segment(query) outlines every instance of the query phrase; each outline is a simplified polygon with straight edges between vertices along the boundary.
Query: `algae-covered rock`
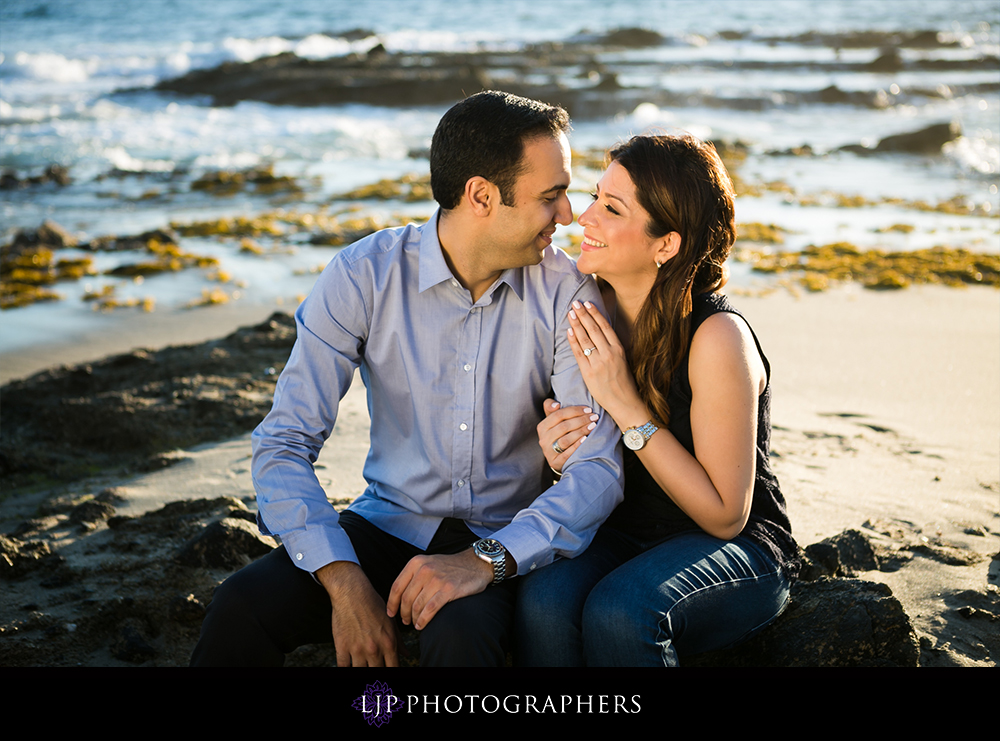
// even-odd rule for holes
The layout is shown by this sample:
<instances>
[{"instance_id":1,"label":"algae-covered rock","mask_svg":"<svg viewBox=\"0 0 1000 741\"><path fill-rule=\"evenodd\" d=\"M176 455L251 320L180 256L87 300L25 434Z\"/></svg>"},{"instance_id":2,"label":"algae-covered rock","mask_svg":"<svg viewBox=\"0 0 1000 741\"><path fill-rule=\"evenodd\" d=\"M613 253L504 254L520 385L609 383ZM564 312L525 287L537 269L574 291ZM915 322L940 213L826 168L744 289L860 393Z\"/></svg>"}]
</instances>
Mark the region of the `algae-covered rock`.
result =
<instances>
[{"instance_id":1,"label":"algae-covered rock","mask_svg":"<svg viewBox=\"0 0 1000 741\"><path fill-rule=\"evenodd\" d=\"M974 252L961 248L938 247L904 252L891 252L873 249L863 251L853 244L840 242L819 246L811 245L800 252L767 252L743 248L733 252L734 260L752 263L752 270L764 273L799 272L798 282L810 290L823 290L833 281L856 281L871 289L900 289L912 284L940 284L952 286L973 285L989 285L1000 287L1000 255Z\"/></svg>"}]
</instances>

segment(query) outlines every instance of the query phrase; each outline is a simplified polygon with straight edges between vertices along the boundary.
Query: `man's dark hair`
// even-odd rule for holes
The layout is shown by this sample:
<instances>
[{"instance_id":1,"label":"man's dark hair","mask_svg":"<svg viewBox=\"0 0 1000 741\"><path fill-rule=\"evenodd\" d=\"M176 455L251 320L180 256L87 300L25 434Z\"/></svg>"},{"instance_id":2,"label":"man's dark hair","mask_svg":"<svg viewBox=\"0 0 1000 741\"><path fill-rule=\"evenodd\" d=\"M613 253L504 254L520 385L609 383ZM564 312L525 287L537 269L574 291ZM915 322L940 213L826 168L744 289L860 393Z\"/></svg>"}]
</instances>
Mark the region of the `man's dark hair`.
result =
<instances>
[{"instance_id":1,"label":"man's dark hair","mask_svg":"<svg viewBox=\"0 0 1000 741\"><path fill-rule=\"evenodd\" d=\"M546 135L556 137L570 129L569 116L563 108L498 91L485 91L469 97L452 107L440 121L433 136L430 154L431 185L434 197L443 210L453 209L459 204L467 182L473 176L481 176L498 187L502 205L514 205L514 189L518 177L527 167L522 161L525 140Z\"/></svg>"}]
</instances>

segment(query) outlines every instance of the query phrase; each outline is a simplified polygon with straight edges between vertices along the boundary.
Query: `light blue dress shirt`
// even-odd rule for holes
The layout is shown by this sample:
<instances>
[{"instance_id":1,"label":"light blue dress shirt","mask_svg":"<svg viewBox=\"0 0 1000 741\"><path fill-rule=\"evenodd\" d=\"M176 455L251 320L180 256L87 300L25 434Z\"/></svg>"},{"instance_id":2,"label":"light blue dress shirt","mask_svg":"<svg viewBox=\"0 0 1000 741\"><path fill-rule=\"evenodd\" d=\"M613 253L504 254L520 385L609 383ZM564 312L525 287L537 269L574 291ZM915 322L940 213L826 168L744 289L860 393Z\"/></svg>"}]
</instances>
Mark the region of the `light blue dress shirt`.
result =
<instances>
[{"instance_id":1,"label":"light blue dress shirt","mask_svg":"<svg viewBox=\"0 0 1000 741\"><path fill-rule=\"evenodd\" d=\"M601 302L594 280L579 273L569 256L549 247L540 265L507 270L476 303L447 267L438 238L436 214L426 225L382 230L342 250L330 263L296 313L297 340L276 388L273 408L253 434L253 475L262 530L279 536L296 566L312 572L334 561L358 559L314 473L313 465L336 422L339 404L360 365L371 418L371 441L363 473L369 487L349 507L382 530L424 550L445 516L464 520L475 534L498 538L517 561L519 575L584 551L598 527L622 499L623 481L618 429L606 413L564 468L563 479L546 490L551 475L538 444L536 430L545 398L597 408L584 383L566 338L567 314L573 300Z\"/></svg>"}]
</instances>

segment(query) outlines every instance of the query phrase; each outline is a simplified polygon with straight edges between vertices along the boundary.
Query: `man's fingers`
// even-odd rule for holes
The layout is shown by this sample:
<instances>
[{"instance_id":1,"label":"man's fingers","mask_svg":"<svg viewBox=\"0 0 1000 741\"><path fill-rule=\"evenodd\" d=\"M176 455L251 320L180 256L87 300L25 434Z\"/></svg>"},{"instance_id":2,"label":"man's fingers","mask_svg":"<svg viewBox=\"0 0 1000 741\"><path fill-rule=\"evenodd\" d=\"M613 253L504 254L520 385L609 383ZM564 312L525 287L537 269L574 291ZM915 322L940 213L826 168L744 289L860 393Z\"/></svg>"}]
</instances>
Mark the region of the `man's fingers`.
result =
<instances>
[{"instance_id":1,"label":"man's fingers","mask_svg":"<svg viewBox=\"0 0 1000 741\"><path fill-rule=\"evenodd\" d=\"M403 596L410 583L412 576L411 568L412 560L406 566L396 579L392 585L387 603L387 614L390 618L395 616L399 612L402 619ZM405 618L403 623L408 624Z\"/></svg>"},{"instance_id":2,"label":"man's fingers","mask_svg":"<svg viewBox=\"0 0 1000 741\"><path fill-rule=\"evenodd\" d=\"M450 597L445 596L443 592L438 592L421 607L418 613L415 609L414 627L418 630L422 630L433 618L442 607L450 601Z\"/></svg>"}]
</instances>

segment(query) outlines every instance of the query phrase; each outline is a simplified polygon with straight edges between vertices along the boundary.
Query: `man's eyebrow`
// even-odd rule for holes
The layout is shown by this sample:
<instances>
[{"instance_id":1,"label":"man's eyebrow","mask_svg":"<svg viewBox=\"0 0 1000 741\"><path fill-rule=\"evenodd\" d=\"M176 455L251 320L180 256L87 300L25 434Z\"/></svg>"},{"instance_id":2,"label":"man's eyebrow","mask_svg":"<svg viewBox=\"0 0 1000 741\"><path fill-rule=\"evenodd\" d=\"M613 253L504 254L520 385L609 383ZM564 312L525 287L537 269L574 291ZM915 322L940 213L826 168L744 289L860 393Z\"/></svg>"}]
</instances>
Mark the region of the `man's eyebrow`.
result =
<instances>
[{"instance_id":1,"label":"man's eyebrow","mask_svg":"<svg viewBox=\"0 0 1000 741\"><path fill-rule=\"evenodd\" d=\"M551 187L547 190L543 191L541 195L544 195L549 193L568 190L569 184L559 184Z\"/></svg>"}]
</instances>

